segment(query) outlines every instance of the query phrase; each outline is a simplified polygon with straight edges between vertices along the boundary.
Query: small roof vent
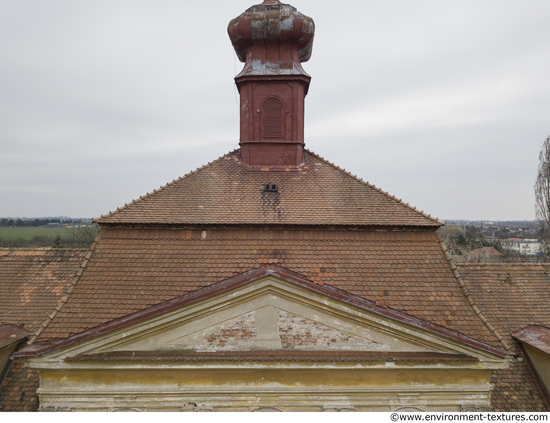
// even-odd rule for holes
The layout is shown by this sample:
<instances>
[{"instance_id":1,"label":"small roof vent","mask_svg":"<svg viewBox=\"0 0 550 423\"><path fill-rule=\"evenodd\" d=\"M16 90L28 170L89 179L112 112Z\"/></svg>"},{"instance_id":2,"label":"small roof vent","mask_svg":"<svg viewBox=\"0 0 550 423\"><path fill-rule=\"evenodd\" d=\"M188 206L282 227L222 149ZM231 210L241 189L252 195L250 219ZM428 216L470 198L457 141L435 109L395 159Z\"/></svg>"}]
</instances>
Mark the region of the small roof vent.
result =
<instances>
[{"instance_id":1,"label":"small roof vent","mask_svg":"<svg viewBox=\"0 0 550 423\"><path fill-rule=\"evenodd\" d=\"M276 192L278 191L278 187L277 184L265 184L264 187L264 191L272 192Z\"/></svg>"}]
</instances>

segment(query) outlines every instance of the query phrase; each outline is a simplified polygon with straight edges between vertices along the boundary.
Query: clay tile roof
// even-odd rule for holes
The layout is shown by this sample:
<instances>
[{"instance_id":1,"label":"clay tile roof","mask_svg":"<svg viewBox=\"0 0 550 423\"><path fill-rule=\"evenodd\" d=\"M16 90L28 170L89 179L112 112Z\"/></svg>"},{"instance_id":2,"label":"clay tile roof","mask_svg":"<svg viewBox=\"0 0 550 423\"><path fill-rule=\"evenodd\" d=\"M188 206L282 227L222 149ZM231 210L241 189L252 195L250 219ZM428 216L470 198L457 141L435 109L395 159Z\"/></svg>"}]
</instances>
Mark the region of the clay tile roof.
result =
<instances>
[{"instance_id":1,"label":"clay tile roof","mask_svg":"<svg viewBox=\"0 0 550 423\"><path fill-rule=\"evenodd\" d=\"M550 328L544 326L536 325L530 325L511 334L512 337L521 341L550 355Z\"/></svg>"},{"instance_id":2,"label":"clay tile roof","mask_svg":"<svg viewBox=\"0 0 550 423\"><path fill-rule=\"evenodd\" d=\"M22 367L22 362L17 359L13 361L8 357L3 356L0 362L0 375L5 376L0 387L0 411L35 411L38 399L36 392L37 384L31 383L30 387L28 382L32 379L36 379L36 372ZM22 343L30 333L24 329L14 325L8 324L0 325L0 349L7 347L8 351L18 347L14 344ZM18 375L23 375L24 373L25 377L19 379Z\"/></svg>"},{"instance_id":3,"label":"clay tile roof","mask_svg":"<svg viewBox=\"0 0 550 423\"><path fill-rule=\"evenodd\" d=\"M187 362L206 361L219 361L246 362L269 361L322 362L362 362L385 361L408 362L447 361L478 361L478 358L460 354L452 354L429 352L391 352L369 351L313 351L277 350L275 351L230 351L208 352L186 351L121 351L100 353L80 355L66 358L67 362L98 361L181 361Z\"/></svg>"},{"instance_id":4,"label":"clay tile roof","mask_svg":"<svg viewBox=\"0 0 550 423\"><path fill-rule=\"evenodd\" d=\"M26 334L39 332L68 297L67 292L75 282L75 277L89 251L86 250L44 249L0 249L0 324L8 324L18 326L23 324ZM37 372L24 366L20 359L15 359L0 389L0 411L35 411L38 407L38 398L36 392L38 385L38 377Z\"/></svg>"},{"instance_id":5,"label":"clay tile roof","mask_svg":"<svg viewBox=\"0 0 550 423\"><path fill-rule=\"evenodd\" d=\"M19 341L27 337L30 333L30 332L17 326L9 324L0 325L0 349Z\"/></svg>"},{"instance_id":6,"label":"clay tile roof","mask_svg":"<svg viewBox=\"0 0 550 423\"><path fill-rule=\"evenodd\" d=\"M270 224L297 225L389 225L438 227L444 223L411 206L310 152L305 150L305 164L299 169L250 168L239 163L239 150L236 150L138 199L94 221L104 224ZM278 185L278 192L263 192L266 183Z\"/></svg>"},{"instance_id":7,"label":"clay tile roof","mask_svg":"<svg viewBox=\"0 0 550 423\"><path fill-rule=\"evenodd\" d=\"M472 253L474 253L483 254L489 256L500 256L504 255L493 247L483 247L473 250Z\"/></svg>"},{"instance_id":8,"label":"clay tile roof","mask_svg":"<svg viewBox=\"0 0 550 423\"><path fill-rule=\"evenodd\" d=\"M495 387L492 396L492 404L495 411L550 411L550 404L546 403L544 395L528 365L519 343L512 338L512 334L529 325L542 325L550 328L550 264L500 264L484 263L482 264L457 264L458 269L466 288L476 305L491 324L502 335L516 357L523 358L522 360L514 359L508 369L495 372L491 380Z\"/></svg>"},{"instance_id":9,"label":"clay tile roof","mask_svg":"<svg viewBox=\"0 0 550 423\"><path fill-rule=\"evenodd\" d=\"M15 359L0 388L0 412L9 411L37 411L39 404L38 396L36 392L39 385L39 381L38 372L25 366L21 359Z\"/></svg>"},{"instance_id":10,"label":"clay tile roof","mask_svg":"<svg viewBox=\"0 0 550 423\"><path fill-rule=\"evenodd\" d=\"M0 249L0 320L0 324L13 324L17 326L23 325L25 329L31 332L37 331L48 317L62 301L80 266L88 250L43 249L39 250L13 249Z\"/></svg>"},{"instance_id":11,"label":"clay tile roof","mask_svg":"<svg viewBox=\"0 0 550 423\"><path fill-rule=\"evenodd\" d=\"M272 275L308 289L379 315L461 342L503 357L507 355L505 351L483 343L441 325L430 322L393 309L389 309L381 307L368 300L329 285L321 286L310 281L302 275L284 268L277 265L269 264L245 272L217 283L207 286L136 312L107 322L65 339L53 340L49 343L41 341L24 349L14 355L18 357L39 355L121 328L133 323L156 316L230 290L268 275Z\"/></svg>"},{"instance_id":12,"label":"clay tile roof","mask_svg":"<svg viewBox=\"0 0 550 423\"><path fill-rule=\"evenodd\" d=\"M206 287L262 265L275 264L305 276L310 281L318 285L327 285L371 301L381 308L397 310L406 314L447 328L494 347L503 347L469 303L450 266L447 256L442 250L437 235L431 228L423 231L312 230L214 229L209 230L134 228L103 228L101 238L78 284L65 304L40 336L40 342L64 339L163 302Z\"/></svg>"}]
</instances>

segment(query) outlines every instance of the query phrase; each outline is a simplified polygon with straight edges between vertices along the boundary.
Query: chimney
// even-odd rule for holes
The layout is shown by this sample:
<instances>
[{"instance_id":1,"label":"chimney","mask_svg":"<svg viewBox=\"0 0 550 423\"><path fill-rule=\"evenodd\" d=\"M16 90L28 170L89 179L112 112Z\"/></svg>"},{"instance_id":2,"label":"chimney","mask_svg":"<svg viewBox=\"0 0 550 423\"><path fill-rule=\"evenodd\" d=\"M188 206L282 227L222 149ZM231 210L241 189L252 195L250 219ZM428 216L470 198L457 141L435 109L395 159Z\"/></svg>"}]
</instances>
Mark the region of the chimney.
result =
<instances>
[{"instance_id":1,"label":"chimney","mask_svg":"<svg viewBox=\"0 0 550 423\"><path fill-rule=\"evenodd\" d=\"M265 0L262 4L253 6L229 23L228 32L233 46L240 61L245 63L244 68L235 78L240 95L240 133L241 163L249 166L287 168L295 168L303 164L304 137L304 102L311 78L302 68L301 63L310 60L314 34L314 23L312 19L300 13L293 7L275 0Z\"/></svg>"}]
</instances>

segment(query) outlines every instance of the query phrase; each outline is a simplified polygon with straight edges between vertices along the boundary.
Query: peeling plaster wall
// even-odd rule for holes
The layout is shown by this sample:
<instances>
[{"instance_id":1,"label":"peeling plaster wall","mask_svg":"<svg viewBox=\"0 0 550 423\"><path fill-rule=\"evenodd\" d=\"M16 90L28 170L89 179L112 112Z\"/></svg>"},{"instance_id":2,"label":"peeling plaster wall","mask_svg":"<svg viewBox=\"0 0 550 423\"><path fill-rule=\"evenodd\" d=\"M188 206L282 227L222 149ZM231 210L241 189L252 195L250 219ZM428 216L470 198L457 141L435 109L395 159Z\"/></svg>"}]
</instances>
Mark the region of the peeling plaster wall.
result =
<instances>
[{"instance_id":1,"label":"peeling plaster wall","mask_svg":"<svg viewBox=\"0 0 550 423\"><path fill-rule=\"evenodd\" d=\"M250 364L250 368L228 369L120 369L98 370L50 371L41 372L41 410L105 411L275 411L262 408L273 408L280 411L386 411L399 410L436 411L487 410L490 403L489 371L466 370L362 369L282 369L256 368Z\"/></svg>"},{"instance_id":2,"label":"peeling plaster wall","mask_svg":"<svg viewBox=\"0 0 550 423\"><path fill-rule=\"evenodd\" d=\"M550 355L549 355L542 351L529 345L524 343L524 347L529 356L535 370L547 393L550 394Z\"/></svg>"},{"instance_id":3,"label":"peeling plaster wall","mask_svg":"<svg viewBox=\"0 0 550 423\"><path fill-rule=\"evenodd\" d=\"M263 307L259 309L210 327L203 331L193 333L170 343L171 348L180 349L193 349L199 351L227 351L263 349L314 350L386 350L387 346L320 323L304 317L271 307Z\"/></svg>"},{"instance_id":4,"label":"peeling plaster wall","mask_svg":"<svg viewBox=\"0 0 550 423\"><path fill-rule=\"evenodd\" d=\"M255 312L250 312L230 321L200 335L208 346L211 347L206 349L224 350L227 344L236 346L239 341L252 339L257 337L257 333L256 324L254 316Z\"/></svg>"},{"instance_id":5,"label":"peeling plaster wall","mask_svg":"<svg viewBox=\"0 0 550 423\"><path fill-rule=\"evenodd\" d=\"M278 316L278 333L281 340L283 349L295 349L312 350L316 349L329 350L335 349L344 350L368 350L383 349L383 345L372 341L366 340L321 324L306 318L282 311Z\"/></svg>"}]
</instances>

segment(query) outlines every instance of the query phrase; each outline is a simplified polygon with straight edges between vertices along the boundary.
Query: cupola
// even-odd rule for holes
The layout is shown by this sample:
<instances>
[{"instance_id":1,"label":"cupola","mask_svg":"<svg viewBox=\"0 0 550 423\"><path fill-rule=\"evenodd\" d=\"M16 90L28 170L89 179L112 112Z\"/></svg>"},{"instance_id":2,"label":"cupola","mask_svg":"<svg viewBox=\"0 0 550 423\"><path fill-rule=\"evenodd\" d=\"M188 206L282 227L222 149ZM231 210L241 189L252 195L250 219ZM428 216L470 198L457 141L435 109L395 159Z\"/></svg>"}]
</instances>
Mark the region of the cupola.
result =
<instances>
[{"instance_id":1,"label":"cupola","mask_svg":"<svg viewBox=\"0 0 550 423\"><path fill-rule=\"evenodd\" d=\"M293 7L275 0L266 0L261 4L253 6L229 23L228 32L233 46L240 61L245 63L244 68L235 78L240 95L240 133L241 163L250 166L288 168L295 168L303 164L304 139L304 100L307 93L311 77L303 70L301 63L310 59L314 34L314 23L312 19L300 13Z\"/></svg>"}]
</instances>

